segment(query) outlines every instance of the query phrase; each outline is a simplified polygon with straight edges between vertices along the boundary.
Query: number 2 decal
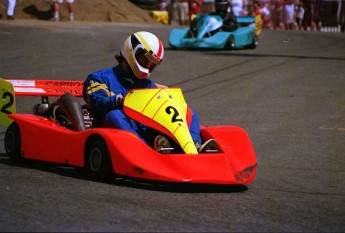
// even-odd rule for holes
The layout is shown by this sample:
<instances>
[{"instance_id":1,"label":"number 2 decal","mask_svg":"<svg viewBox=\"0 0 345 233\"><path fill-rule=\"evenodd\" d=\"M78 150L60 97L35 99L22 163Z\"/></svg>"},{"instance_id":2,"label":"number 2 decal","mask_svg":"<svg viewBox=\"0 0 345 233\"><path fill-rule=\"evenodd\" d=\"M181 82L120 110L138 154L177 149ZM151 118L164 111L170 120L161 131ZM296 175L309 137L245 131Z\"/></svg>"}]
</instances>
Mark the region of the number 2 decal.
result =
<instances>
[{"instance_id":1,"label":"number 2 decal","mask_svg":"<svg viewBox=\"0 0 345 233\"><path fill-rule=\"evenodd\" d=\"M178 118L179 114L179 113L176 108L172 107L173 106L168 106L165 110L167 114L168 112L169 116L172 112L173 110L174 114L173 112L172 123L179 121L182 122L184 121L180 118Z\"/></svg>"},{"instance_id":2,"label":"number 2 decal","mask_svg":"<svg viewBox=\"0 0 345 233\"><path fill-rule=\"evenodd\" d=\"M6 114L10 114L13 113L6 109L12 106L14 102L14 98L12 94L9 92L4 92L3 96L1 97L4 99L6 99L6 97L9 97L9 102L7 104L3 105L0 111Z\"/></svg>"}]
</instances>

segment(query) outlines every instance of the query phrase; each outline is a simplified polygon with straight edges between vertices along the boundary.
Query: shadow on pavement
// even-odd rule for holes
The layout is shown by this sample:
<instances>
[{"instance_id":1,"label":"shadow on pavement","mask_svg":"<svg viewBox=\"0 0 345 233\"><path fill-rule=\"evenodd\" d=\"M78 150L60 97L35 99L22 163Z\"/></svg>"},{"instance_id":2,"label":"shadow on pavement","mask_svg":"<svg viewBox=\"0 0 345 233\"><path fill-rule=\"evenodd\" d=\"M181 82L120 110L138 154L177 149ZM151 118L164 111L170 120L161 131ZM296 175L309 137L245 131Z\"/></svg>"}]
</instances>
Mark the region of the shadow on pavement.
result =
<instances>
[{"instance_id":1,"label":"shadow on pavement","mask_svg":"<svg viewBox=\"0 0 345 233\"><path fill-rule=\"evenodd\" d=\"M104 180L100 181L96 181L107 184L139 189L143 189L155 191L171 192L180 193L232 193L243 192L248 190L247 186L243 185L227 185L205 184L179 183L172 182L152 181L114 175ZM27 160L19 163L15 163L11 161L5 153L0 153L0 163L10 166L19 167L30 169L41 170L39 171L49 172L63 176L88 181L95 181L88 178L83 168L76 167L65 165L51 163L39 161Z\"/></svg>"}]
</instances>

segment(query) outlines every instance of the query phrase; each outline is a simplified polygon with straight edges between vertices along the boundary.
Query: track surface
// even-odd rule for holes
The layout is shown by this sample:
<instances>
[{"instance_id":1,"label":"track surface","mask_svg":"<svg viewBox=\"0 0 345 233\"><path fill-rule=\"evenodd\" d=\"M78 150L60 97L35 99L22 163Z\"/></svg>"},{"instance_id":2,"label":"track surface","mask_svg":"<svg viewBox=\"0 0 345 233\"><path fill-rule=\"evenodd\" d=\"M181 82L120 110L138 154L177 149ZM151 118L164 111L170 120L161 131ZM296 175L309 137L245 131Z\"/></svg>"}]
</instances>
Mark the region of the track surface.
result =
<instances>
[{"instance_id":1,"label":"track surface","mask_svg":"<svg viewBox=\"0 0 345 233\"><path fill-rule=\"evenodd\" d=\"M17 21L13 22L0 21L0 76L8 78L49 79L69 79L84 80L89 72L115 65L114 54L118 52L124 40L130 33L140 30L148 30L160 36L166 48L165 60L152 77L154 81L171 86L180 86L184 92L187 102L199 112L202 123L206 125L239 125L248 132L256 150L258 161L257 179L247 186L236 187L203 185L192 186L146 183L128 180L116 180L103 183L86 180L76 169L44 163L34 163L22 166L12 165L5 153L3 143L5 129L0 127L0 231L165 231L226 232L230 231L261 232L276 231L345 232L345 44L345 34L335 34L276 31L264 31L260 38L260 46L254 50L218 51L191 51L171 50L168 45L168 38L171 27L121 24L100 24ZM17 98L18 113L31 112L31 107L41 99L31 98Z\"/></svg>"}]
</instances>

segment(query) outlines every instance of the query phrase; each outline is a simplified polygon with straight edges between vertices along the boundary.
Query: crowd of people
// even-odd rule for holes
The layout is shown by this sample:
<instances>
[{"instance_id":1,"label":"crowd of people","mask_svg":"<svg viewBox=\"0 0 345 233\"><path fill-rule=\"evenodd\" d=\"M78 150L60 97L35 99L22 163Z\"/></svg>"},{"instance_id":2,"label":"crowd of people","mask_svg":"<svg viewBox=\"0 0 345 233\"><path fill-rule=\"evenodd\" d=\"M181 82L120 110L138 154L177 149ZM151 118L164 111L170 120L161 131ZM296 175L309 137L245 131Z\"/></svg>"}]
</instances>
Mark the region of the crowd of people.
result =
<instances>
[{"instance_id":1,"label":"crowd of people","mask_svg":"<svg viewBox=\"0 0 345 233\"><path fill-rule=\"evenodd\" d=\"M345 1L341 0L227 0L229 4L228 11L237 16L253 15L254 16L261 15L262 19L262 29L275 29L294 30L311 31L320 30L325 26L338 27L343 33L345 30ZM157 5L158 9L168 11L169 17L169 24L175 21L182 25L189 25L195 14L215 12L214 4L216 0L157 0ZM14 12L16 4L16 0L5 0L7 7L7 19L12 21L15 17ZM59 21L60 18L59 6L64 0L52 0L54 7L54 20ZM70 21L74 21L74 0L66 0L68 8Z\"/></svg>"},{"instance_id":2,"label":"crowd of people","mask_svg":"<svg viewBox=\"0 0 345 233\"><path fill-rule=\"evenodd\" d=\"M14 13L16 5L16 0L5 0L5 1L7 8L7 20L14 20L15 18ZM60 19L60 4L62 4L64 0L52 0L52 1L54 8L54 19L55 21L59 21ZM74 21L74 0L66 0L68 8L69 14L69 19L70 21Z\"/></svg>"},{"instance_id":3,"label":"crowd of people","mask_svg":"<svg viewBox=\"0 0 345 233\"><path fill-rule=\"evenodd\" d=\"M260 0L254 2L253 6L257 8L256 14L261 14L263 21L263 28L272 29L297 30L306 31L313 31L317 30L320 31L323 26L330 27L337 27L339 26L344 33L345 15L345 2L340 0L324 1L326 0Z\"/></svg>"},{"instance_id":4,"label":"crowd of people","mask_svg":"<svg viewBox=\"0 0 345 233\"><path fill-rule=\"evenodd\" d=\"M345 2L341 0L333 0L329 1L323 0L228 0L229 4L229 10L236 16L254 15L253 16L261 15L262 19L262 29L269 29L298 30L308 31L321 30L322 26L327 26L340 27L342 32L344 32L345 18ZM159 0L159 2L164 2L169 13L170 22L173 20L177 21L180 25L188 25L192 20L194 14L214 12L214 2L217 0Z\"/></svg>"}]
</instances>

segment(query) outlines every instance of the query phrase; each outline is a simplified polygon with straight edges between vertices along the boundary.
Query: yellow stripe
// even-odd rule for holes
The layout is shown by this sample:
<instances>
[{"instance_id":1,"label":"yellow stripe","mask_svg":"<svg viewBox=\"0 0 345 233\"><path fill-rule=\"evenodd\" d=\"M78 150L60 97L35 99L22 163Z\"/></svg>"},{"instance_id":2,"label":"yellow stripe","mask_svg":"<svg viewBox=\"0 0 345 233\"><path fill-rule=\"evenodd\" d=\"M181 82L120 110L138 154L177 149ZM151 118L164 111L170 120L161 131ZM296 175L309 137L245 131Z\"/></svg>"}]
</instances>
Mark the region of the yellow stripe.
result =
<instances>
[{"instance_id":1,"label":"yellow stripe","mask_svg":"<svg viewBox=\"0 0 345 233\"><path fill-rule=\"evenodd\" d=\"M114 93L109 91L107 86L105 85L107 84L101 84L97 82L93 82L88 86L87 90L87 94L89 95L98 91L101 90L105 91L108 96L112 96L116 95Z\"/></svg>"},{"instance_id":2,"label":"yellow stripe","mask_svg":"<svg viewBox=\"0 0 345 233\"><path fill-rule=\"evenodd\" d=\"M148 51L152 50L148 43L147 42L144 38L145 37L142 37L139 33L135 33L135 35L139 37L144 46L147 51Z\"/></svg>"},{"instance_id":3,"label":"yellow stripe","mask_svg":"<svg viewBox=\"0 0 345 233\"><path fill-rule=\"evenodd\" d=\"M127 55L129 59L130 66L135 74L137 74L139 71L136 65L135 66L135 61L131 51L131 49L129 45L130 45L130 39L128 39L126 45Z\"/></svg>"}]
</instances>

